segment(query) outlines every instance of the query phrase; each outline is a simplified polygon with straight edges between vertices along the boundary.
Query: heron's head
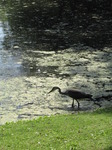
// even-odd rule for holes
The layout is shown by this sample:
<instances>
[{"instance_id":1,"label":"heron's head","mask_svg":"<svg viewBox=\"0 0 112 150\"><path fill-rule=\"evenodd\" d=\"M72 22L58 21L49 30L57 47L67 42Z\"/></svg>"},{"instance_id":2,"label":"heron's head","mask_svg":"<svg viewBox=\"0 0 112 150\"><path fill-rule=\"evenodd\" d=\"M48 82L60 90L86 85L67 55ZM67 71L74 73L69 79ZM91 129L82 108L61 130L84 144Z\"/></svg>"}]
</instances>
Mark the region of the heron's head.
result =
<instances>
[{"instance_id":1,"label":"heron's head","mask_svg":"<svg viewBox=\"0 0 112 150\"><path fill-rule=\"evenodd\" d=\"M58 87L54 87L50 90L52 91L47 92L50 93L58 89L61 89Z\"/></svg>"}]
</instances>

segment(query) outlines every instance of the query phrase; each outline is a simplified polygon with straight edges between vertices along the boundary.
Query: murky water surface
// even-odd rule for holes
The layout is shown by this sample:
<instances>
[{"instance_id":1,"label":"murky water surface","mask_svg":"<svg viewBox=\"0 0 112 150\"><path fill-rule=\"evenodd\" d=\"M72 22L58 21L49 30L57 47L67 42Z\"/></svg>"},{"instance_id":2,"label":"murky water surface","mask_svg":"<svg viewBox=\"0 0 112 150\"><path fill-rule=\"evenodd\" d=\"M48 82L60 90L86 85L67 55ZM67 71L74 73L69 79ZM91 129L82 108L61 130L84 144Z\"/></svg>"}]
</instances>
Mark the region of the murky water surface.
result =
<instances>
[{"instance_id":1,"label":"murky water surface","mask_svg":"<svg viewBox=\"0 0 112 150\"><path fill-rule=\"evenodd\" d=\"M48 115L66 113L73 113L77 111L77 107L73 109L71 107L72 99L68 97L59 95L57 91L53 93L49 94L48 93L53 86L58 86L62 89L70 87L74 87L80 89L85 92L93 94L94 97L111 94L112 86L112 49L105 47L101 50L96 50L90 47L79 44L77 44L74 46L60 50L63 46L63 44L59 45L60 49L57 51L52 51L49 42L53 43L55 41L54 45L56 46L55 35L56 30L51 30L47 29L41 30L36 31L36 34L34 28L29 28L28 27L26 31L22 26L18 27L19 31L14 29L12 25L9 21L11 21L8 17L8 15L2 7L0 10L2 13L3 11L6 18L5 19L1 18L0 21L0 125L1 125L8 121L16 121L22 119L32 119L44 115ZM97 108L92 102L85 101L81 101L81 111L91 111ZM109 101L102 99L100 102L103 108L112 105L112 99ZM51 36L53 38L51 41ZM51 35L50 37L47 35Z\"/></svg>"}]
</instances>

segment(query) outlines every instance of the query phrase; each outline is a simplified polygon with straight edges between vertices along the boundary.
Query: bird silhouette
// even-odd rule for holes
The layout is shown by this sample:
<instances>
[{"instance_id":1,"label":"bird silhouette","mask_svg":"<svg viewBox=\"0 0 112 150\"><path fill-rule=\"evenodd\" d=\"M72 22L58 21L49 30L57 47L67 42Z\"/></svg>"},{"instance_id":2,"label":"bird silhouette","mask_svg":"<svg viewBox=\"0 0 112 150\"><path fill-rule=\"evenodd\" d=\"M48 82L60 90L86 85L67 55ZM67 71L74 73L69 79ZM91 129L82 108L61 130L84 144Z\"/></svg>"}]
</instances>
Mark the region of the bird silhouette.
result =
<instances>
[{"instance_id":1,"label":"bird silhouette","mask_svg":"<svg viewBox=\"0 0 112 150\"><path fill-rule=\"evenodd\" d=\"M54 92L52 91L58 90L59 93L63 95L66 95L72 98L73 100L72 104L72 108L74 108L74 99L77 101L78 105L78 110L80 106L80 104L78 100L81 99L89 98L90 100L94 102L94 104L98 105L100 107L102 106L94 101L96 100L93 99L91 94L88 94L76 89L66 89L63 93L59 87L53 87L51 91L47 92L49 93Z\"/></svg>"}]
</instances>

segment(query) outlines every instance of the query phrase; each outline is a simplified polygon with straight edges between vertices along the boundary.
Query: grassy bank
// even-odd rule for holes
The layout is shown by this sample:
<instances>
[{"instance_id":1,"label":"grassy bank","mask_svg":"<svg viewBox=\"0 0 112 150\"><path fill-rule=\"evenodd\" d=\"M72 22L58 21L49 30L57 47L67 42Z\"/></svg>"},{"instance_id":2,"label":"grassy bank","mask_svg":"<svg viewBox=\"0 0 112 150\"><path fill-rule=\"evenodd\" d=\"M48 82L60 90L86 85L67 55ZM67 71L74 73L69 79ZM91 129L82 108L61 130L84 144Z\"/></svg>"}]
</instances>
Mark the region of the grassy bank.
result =
<instances>
[{"instance_id":1,"label":"grassy bank","mask_svg":"<svg viewBox=\"0 0 112 150\"><path fill-rule=\"evenodd\" d=\"M47 117L40 117L39 119L30 121L21 121L14 123L8 123L2 126L0 126L0 150L32 150L51 150L49 149L56 150L112 150L112 108L107 108L109 109L102 109L92 113L80 113L68 115L59 115Z\"/></svg>"}]
</instances>

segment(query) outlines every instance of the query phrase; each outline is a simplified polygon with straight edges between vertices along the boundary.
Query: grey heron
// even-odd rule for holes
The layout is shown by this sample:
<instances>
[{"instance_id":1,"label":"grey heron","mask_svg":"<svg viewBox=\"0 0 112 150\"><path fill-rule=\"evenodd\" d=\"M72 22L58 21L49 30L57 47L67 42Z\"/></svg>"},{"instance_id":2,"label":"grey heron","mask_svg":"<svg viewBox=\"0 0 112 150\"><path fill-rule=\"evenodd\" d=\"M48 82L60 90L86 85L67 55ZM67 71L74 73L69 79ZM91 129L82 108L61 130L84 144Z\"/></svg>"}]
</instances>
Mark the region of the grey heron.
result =
<instances>
[{"instance_id":1,"label":"grey heron","mask_svg":"<svg viewBox=\"0 0 112 150\"><path fill-rule=\"evenodd\" d=\"M96 100L93 99L91 94L88 94L79 90L75 89L66 89L63 93L59 87L53 87L51 91L47 92L49 93L54 92L52 91L58 90L59 93L63 95L66 95L72 98L73 100L72 104L72 108L74 108L74 99L77 101L78 105L78 110L80 106L80 104L78 100L81 99L89 98L90 100L94 102L94 104L98 105L100 107L102 106L94 101Z\"/></svg>"}]
</instances>

